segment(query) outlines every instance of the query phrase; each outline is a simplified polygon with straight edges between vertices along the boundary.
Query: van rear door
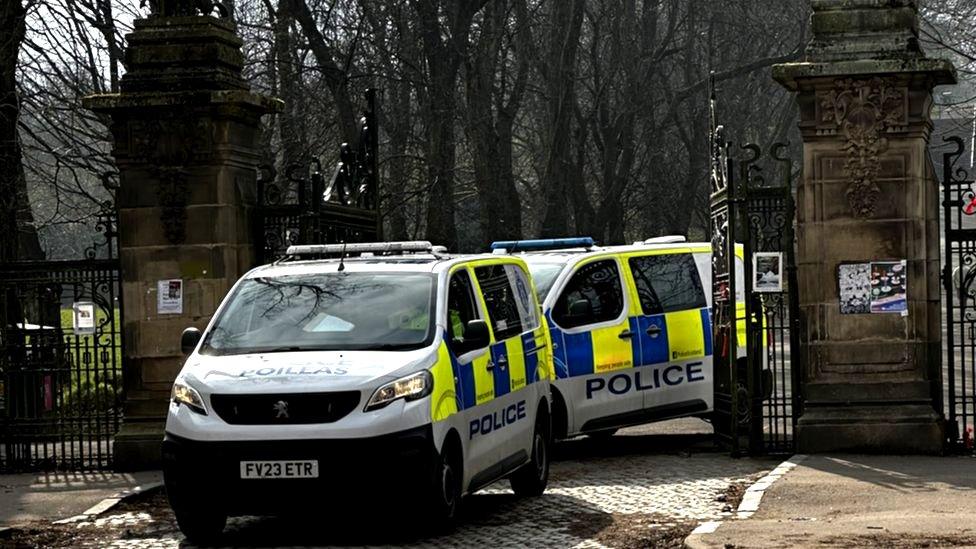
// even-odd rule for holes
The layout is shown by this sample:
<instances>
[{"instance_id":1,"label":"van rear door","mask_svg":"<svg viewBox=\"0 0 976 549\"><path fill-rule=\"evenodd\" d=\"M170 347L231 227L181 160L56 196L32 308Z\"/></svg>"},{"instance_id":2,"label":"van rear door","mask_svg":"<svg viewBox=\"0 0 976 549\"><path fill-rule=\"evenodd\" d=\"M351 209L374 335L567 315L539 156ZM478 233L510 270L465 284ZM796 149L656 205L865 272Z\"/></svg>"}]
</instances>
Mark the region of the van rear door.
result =
<instances>
[{"instance_id":1,"label":"van rear door","mask_svg":"<svg viewBox=\"0 0 976 549\"><path fill-rule=\"evenodd\" d=\"M628 273L635 286L640 313L636 322L636 331L640 347L640 382L646 419L662 419L704 412L711 408L713 386L711 361L712 339L709 308L701 278L691 249L671 249L629 254L626 259Z\"/></svg>"}]
</instances>

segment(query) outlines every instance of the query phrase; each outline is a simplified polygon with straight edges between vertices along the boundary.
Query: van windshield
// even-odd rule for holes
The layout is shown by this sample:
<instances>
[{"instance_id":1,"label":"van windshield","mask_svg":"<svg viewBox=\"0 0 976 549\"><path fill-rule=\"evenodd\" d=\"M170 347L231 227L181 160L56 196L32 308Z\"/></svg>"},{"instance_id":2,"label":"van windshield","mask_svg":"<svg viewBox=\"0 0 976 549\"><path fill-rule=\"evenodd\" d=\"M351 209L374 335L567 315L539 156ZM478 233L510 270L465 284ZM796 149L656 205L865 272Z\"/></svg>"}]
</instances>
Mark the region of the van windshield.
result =
<instances>
[{"instance_id":1,"label":"van windshield","mask_svg":"<svg viewBox=\"0 0 976 549\"><path fill-rule=\"evenodd\" d=\"M426 346L432 340L434 275L413 273L317 273L311 274L247 279L239 285L212 328L207 334L201 347L201 354L220 355L315 350L405 350Z\"/></svg>"},{"instance_id":2,"label":"van windshield","mask_svg":"<svg viewBox=\"0 0 976 549\"><path fill-rule=\"evenodd\" d=\"M544 300L552 287L558 275L566 264L564 263L528 263L529 270L533 278L537 296L540 302Z\"/></svg>"}]
</instances>

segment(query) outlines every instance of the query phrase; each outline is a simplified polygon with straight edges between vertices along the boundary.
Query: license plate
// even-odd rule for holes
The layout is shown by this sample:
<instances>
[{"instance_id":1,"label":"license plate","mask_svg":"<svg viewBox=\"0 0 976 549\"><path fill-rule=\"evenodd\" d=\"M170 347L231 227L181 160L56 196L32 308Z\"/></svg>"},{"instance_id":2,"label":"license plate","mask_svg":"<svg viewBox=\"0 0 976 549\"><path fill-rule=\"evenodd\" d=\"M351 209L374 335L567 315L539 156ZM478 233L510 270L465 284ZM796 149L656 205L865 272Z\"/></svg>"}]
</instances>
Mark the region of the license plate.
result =
<instances>
[{"instance_id":1,"label":"license plate","mask_svg":"<svg viewBox=\"0 0 976 549\"><path fill-rule=\"evenodd\" d=\"M293 478L319 478L318 460L280 460L276 461L240 461L240 478L245 479L270 479Z\"/></svg>"}]
</instances>

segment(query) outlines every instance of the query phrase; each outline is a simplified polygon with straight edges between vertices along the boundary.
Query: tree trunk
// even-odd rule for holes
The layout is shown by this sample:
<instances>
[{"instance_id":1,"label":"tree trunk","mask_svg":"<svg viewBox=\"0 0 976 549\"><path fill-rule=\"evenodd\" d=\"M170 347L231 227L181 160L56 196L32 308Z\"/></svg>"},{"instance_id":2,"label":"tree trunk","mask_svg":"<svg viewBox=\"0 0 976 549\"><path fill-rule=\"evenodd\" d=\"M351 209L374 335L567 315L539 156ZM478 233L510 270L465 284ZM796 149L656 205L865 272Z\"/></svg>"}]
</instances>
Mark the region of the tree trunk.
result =
<instances>
[{"instance_id":1,"label":"tree trunk","mask_svg":"<svg viewBox=\"0 0 976 549\"><path fill-rule=\"evenodd\" d=\"M544 237L565 236L569 226L567 212L567 182L574 172L571 154L571 126L575 105L576 56L579 46L585 0L559 0L551 3L550 34L547 50L547 66L544 71L548 107L545 164L541 185L545 196L545 212L541 232Z\"/></svg>"},{"instance_id":2,"label":"tree trunk","mask_svg":"<svg viewBox=\"0 0 976 549\"><path fill-rule=\"evenodd\" d=\"M18 55L25 33L26 10L19 0L6 0L0 3L0 28L7 30L4 39L0 40L0 233L0 261L23 259L42 259L44 256L35 227L28 194L18 130L20 108L16 75Z\"/></svg>"},{"instance_id":3,"label":"tree trunk","mask_svg":"<svg viewBox=\"0 0 976 549\"><path fill-rule=\"evenodd\" d=\"M276 117L281 141L283 170L278 170L281 188L288 188L287 169L293 165L298 165L306 170L312 152L307 149L307 136L304 112L304 99L298 85L300 76L296 70L298 62L291 32L291 27L295 20L290 2L281 2L275 15L274 29L275 65L278 80L280 97L285 103L284 110Z\"/></svg>"},{"instance_id":4,"label":"tree trunk","mask_svg":"<svg viewBox=\"0 0 976 549\"><path fill-rule=\"evenodd\" d=\"M441 14L441 2L434 0L413 0L412 4L419 15L419 26L423 52L428 69L429 81L428 105L426 109L428 116L428 176L430 184L426 218L428 239L455 251L458 247L458 235L455 223L454 183L456 154L455 131L457 80L461 61L465 58L469 33L473 16L484 6L487 0L445 0L446 7ZM442 16L449 25L449 34L446 40L440 23Z\"/></svg>"},{"instance_id":5,"label":"tree trunk","mask_svg":"<svg viewBox=\"0 0 976 549\"><path fill-rule=\"evenodd\" d=\"M357 110L348 86L349 80L347 69L340 68L337 61L339 57L335 51L326 42L308 5L306 0L284 0L291 14L298 22L309 43L309 47L313 54L336 104L336 112L338 125L343 142L348 143L355 148L359 141L359 129L356 121L357 117Z\"/></svg>"},{"instance_id":6,"label":"tree trunk","mask_svg":"<svg viewBox=\"0 0 976 549\"><path fill-rule=\"evenodd\" d=\"M525 35L528 25L525 0L516 0L517 27L521 36L516 38L521 44L517 49L518 58L514 81L511 85L502 77L502 82L496 83L497 78L508 73L507 68L497 66L508 57L508 47L505 42L508 7L506 0L499 0L488 5L485 11L480 34L466 69L466 134L474 150L475 183L479 198L480 212L481 243L486 245L493 240L517 240L521 238L521 203L515 183L513 168L513 127L527 80L529 48ZM509 87L511 91L506 98L506 91Z\"/></svg>"}]
</instances>

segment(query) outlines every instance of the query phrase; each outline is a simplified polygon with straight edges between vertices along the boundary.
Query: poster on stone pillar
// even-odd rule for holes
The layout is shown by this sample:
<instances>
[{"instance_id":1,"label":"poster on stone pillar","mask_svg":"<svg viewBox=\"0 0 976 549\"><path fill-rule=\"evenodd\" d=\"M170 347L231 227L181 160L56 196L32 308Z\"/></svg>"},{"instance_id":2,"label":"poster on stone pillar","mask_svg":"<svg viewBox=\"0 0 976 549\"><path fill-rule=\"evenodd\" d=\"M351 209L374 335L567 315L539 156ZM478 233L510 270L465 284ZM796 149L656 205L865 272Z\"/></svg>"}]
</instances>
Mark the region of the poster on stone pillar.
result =
<instances>
[{"instance_id":1,"label":"poster on stone pillar","mask_svg":"<svg viewBox=\"0 0 976 549\"><path fill-rule=\"evenodd\" d=\"M895 313L904 316L908 314L907 299L906 260L899 261L881 261L866 263L843 263L838 266L838 275L840 310L841 314L886 314Z\"/></svg>"},{"instance_id":2,"label":"poster on stone pillar","mask_svg":"<svg viewBox=\"0 0 976 549\"><path fill-rule=\"evenodd\" d=\"M871 262L871 282L872 288L871 313L899 313L903 315L907 315L906 261Z\"/></svg>"},{"instance_id":3,"label":"poster on stone pillar","mask_svg":"<svg viewBox=\"0 0 976 549\"><path fill-rule=\"evenodd\" d=\"M838 272L840 303L841 314L863 314L870 313L870 294L871 290L870 269L870 264L866 263L839 264Z\"/></svg>"},{"instance_id":4,"label":"poster on stone pillar","mask_svg":"<svg viewBox=\"0 0 976 549\"><path fill-rule=\"evenodd\" d=\"M157 280L157 314L182 314L183 310L183 282L181 279Z\"/></svg>"}]
</instances>

